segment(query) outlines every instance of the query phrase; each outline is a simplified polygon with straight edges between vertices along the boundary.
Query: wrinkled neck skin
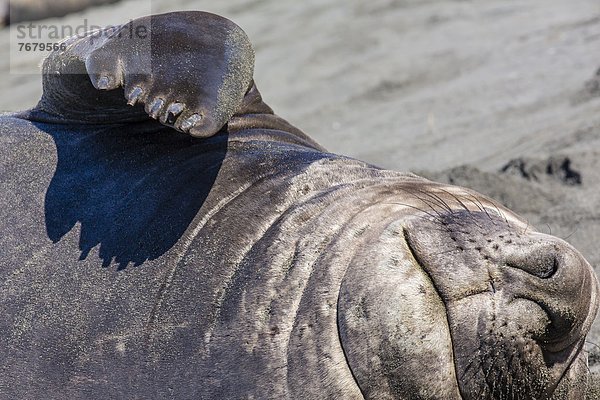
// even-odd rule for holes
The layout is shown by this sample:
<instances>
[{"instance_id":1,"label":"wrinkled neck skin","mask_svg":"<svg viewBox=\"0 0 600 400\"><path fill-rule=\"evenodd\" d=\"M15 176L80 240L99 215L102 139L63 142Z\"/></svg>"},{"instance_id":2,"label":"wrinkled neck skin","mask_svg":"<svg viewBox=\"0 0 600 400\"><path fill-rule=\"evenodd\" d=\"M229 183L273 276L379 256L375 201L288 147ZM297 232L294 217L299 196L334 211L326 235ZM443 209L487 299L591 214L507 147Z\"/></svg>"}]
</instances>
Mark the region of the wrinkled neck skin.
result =
<instances>
[{"instance_id":1,"label":"wrinkled neck skin","mask_svg":"<svg viewBox=\"0 0 600 400\"><path fill-rule=\"evenodd\" d=\"M231 118L226 127L226 131L233 137L246 135L250 135L257 140L264 140L275 141L283 143L294 143L315 150L326 153L325 149L303 132L280 117L274 114L272 109L262 100L262 97L253 81L251 86L245 95L239 111Z\"/></svg>"},{"instance_id":2,"label":"wrinkled neck skin","mask_svg":"<svg viewBox=\"0 0 600 400\"><path fill-rule=\"evenodd\" d=\"M319 337L326 337L333 327L333 312L338 338L332 338L329 349L339 342L353 378L363 397L373 399L579 399L584 397L587 383L587 354L581 349L598 309L598 281L590 265L574 248L562 240L536 232L526 221L481 195L466 189L429 182L414 176L390 173L368 167L370 178L362 170L348 187L333 190L330 199L319 199L328 207L305 228L319 238L333 238L327 245L312 243L312 247L321 249L313 272L324 286L339 292L338 298L330 297L328 304L337 304L335 312L310 311L310 299L302 316L312 315L313 329L320 329ZM232 135L259 127L270 131L268 135L293 135L295 143L321 150L309 138L273 114L253 86L245 98L243 112L235 116L227 127ZM317 345L308 352L303 345L297 366L306 365L324 380L331 374L315 361L329 357L323 348ZM296 395L316 395L329 389L325 385L311 393L296 387ZM292 334L289 341L299 340L305 333ZM339 373L349 382L348 370ZM329 231L322 233L324 223Z\"/></svg>"}]
</instances>

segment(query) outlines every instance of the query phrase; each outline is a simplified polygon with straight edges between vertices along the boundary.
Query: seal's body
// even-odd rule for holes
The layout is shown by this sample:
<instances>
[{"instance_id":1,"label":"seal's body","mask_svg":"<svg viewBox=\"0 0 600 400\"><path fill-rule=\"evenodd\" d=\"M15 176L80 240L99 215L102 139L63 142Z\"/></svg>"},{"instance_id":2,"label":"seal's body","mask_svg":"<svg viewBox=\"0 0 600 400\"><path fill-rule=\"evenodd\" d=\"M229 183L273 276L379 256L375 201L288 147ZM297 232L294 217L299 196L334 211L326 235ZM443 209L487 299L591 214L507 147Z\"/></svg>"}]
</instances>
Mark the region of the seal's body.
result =
<instances>
[{"instance_id":1,"label":"seal's body","mask_svg":"<svg viewBox=\"0 0 600 400\"><path fill-rule=\"evenodd\" d=\"M589 264L566 242L534 231L524 220L485 197L467 189L438 184L410 174L388 171L329 152L270 111L248 75L251 53L233 23L205 13L175 13L154 17L152 65L164 66L160 58L173 59L166 38L172 25L192 31L197 24L222 24L223 30L209 29L197 38L192 56L206 60L199 77L156 67L143 79L127 80L131 51L111 38L93 46L84 39L71 41L66 54L55 53L44 66L45 95L36 110L0 117L2 208L0 212L2 283L0 305L2 312L0 395L7 398L229 398L562 399L583 397L587 376L587 359L581 347L598 308L597 281ZM86 75L52 74L56 67L76 71L84 66ZM203 90L192 89L208 81ZM109 71L115 65L125 70Z\"/></svg>"}]
</instances>

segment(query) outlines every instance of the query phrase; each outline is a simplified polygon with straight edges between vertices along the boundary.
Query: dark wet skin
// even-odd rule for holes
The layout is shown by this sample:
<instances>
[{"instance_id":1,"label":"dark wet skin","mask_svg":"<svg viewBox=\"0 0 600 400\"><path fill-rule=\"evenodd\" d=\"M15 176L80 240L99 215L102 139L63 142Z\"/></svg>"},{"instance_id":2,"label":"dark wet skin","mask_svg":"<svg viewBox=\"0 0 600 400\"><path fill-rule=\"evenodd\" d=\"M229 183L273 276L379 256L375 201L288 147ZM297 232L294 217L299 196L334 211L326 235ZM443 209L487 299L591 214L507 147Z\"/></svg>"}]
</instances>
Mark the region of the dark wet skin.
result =
<instances>
[{"instance_id":1,"label":"dark wet skin","mask_svg":"<svg viewBox=\"0 0 600 400\"><path fill-rule=\"evenodd\" d=\"M471 190L431 182L413 175L389 171L329 152L275 114L263 101L253 81L254 52L244 32L229 20L207 13L187 12L146 17L103 34L67 40L68 50L51 54L43 66L44 95L34 110L0 117L1 159L2 204L6 204L0 214L2 281L0 307L5 317L2 323L0 393L1 398L212 398L577 399L585 397L588 358L581 348L598 309L598 282L590 266L576 250L562 240L539 233L513 213ZM121 33L146 29L149 36L125 37Z\"/></svg>"},{"instance_id":2,"label":"dark wet skin","mask_svg":"<svg viewBox=\"0 0 600 400\"><path fill-rule=\"evenodd\" d=\"M215 15L209 14L178 13L176 18L154 17L140 18L120 27L108 29L80 38L66 40L67 50L53 53L44 63L44 93L38 108L67 121L97 122L109 120L113 122L139 120L151 117L166 125L196 137L208 137L218 132L240 107L244 95L251 85L254 60L254 53L243 31L233 23ZM139 103L144 105L144 113L126 106L113 89L123 89L128 104L132 106ZM193 77L198 84L189 84L188 77ZM97 90L109 92L101 95Z\"/></svg>"}]
</instances>

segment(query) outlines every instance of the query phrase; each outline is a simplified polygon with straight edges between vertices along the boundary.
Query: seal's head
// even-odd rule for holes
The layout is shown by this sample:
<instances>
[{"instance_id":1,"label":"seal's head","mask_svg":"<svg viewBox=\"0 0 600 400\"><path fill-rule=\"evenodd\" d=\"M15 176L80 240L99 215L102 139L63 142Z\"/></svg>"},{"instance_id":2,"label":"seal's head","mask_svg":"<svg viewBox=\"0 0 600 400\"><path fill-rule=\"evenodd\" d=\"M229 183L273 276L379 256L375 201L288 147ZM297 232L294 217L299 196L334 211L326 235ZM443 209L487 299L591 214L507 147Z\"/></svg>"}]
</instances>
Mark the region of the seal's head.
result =
<instances>
[{"instance_id":1,"label":"seal's head","mask_svg":"<svg viewBox=\"0 0 600 400\"><path fill-rule=\"evenodd\" d=\"M377 241L355 259L344 280L340 301L340 336L351 368L364 394L369 398L554 399L583 398L587 379L587 357L582 347L598 308L598 282L590 265L573 247L561 239L537 232L524 220L481 195L465 189L434 184L403 188L412 195L402 197L403 208L393 222L382 228Z\"/></svg>"}]
</instances>

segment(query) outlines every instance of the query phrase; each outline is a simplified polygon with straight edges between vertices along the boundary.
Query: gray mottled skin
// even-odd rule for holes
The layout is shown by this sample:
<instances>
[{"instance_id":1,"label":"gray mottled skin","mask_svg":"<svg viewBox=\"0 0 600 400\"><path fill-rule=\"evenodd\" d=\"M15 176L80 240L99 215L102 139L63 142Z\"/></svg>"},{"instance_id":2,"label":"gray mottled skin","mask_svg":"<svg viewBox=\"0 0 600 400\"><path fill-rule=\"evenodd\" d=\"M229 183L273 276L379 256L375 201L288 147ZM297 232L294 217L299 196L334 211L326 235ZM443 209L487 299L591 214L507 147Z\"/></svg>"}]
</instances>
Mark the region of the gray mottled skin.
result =
<instances>
[{"instance_id":1,"label":"gray mottled skin","mask_svg":"<svg viewBox=\"0 0 600 400\"><path fill-rule=\"evenodd\" d=\"M356 160L331 154L277 116L265 105L251 79L253 55L242 31L227 20L206 13L176 13L152 17L153 48L150 59L113 38L91 45L88 39L72 39L66 52L53 54L44 66L44 96L35 110L0 117L0 150L0 313L0 398L162 398L185 399L261 398L320 399L583 399L587 380L587 357L581 347L598 308L598 283L588 263L565 241L538 233L517 215L469 189L438 184L409 174L383 170ZM172 103L184 104L184 112L168 115ZM130 73L130 68L148 67L147 74ZM182 124L195 113L203 118Z\"/></svg>"}]
</instances>

